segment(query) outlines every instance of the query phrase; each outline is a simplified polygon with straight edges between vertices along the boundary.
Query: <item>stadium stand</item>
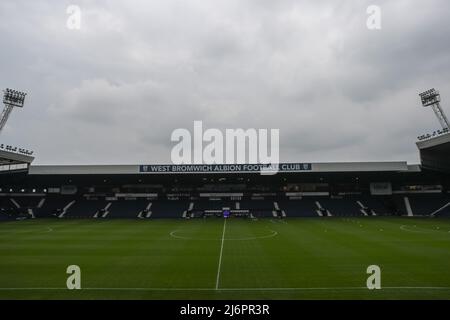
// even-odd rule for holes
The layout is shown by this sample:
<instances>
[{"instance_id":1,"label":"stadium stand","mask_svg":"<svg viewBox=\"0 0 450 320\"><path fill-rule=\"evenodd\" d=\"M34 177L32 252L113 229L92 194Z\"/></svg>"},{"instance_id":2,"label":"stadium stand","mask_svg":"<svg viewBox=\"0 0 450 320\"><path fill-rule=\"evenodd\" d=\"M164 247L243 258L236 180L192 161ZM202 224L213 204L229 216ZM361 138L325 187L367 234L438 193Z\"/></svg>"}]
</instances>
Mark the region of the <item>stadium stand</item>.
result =
<instances>
[{"instance_id":1,"label":"stadium stand","mask_svg":"<svg viewBox=\"0 0 450 320\"><path fill-rule=\"evenodd\" d=\"M39 195L0 196L0 215L1 219L22 218L47 218L51 217L68 218L160 218L203 217L205 212L211 215L221 216L224 209L230 210L238 216L246 213L255 218L274 217L369 216L401 215L428 216L450 216L450 195L446 193L415 193L413 194L397 194L390 196L356 195L346 196L306 196L292 200L285 197L266 199L253 199L247 198L239 200L216 199L178 200L135 198L130 199L116 198L110 201L105 197L98 197L91 199L85 196Z\"/></svg>"},{"instance_id":2,"label":"stadium stand","mask_svg":"<svg viewBox=\"0 0 450 320\"><path fill-rule=\"evenodd\" d=\"M0 197L0 215L1 215L3 219L23 219L27 218L32 217L32 214L30 214L29 209L25 207L23 209L14 198L8 197Z\"/></svg>"},{"instance_id":3,"label":"stadium stand","mask_svg":"<svg viewBox=\"0 0 450 320\"><path fill-rule=\"evenodd\" d=\"M108 209L109 213L107 216L109 218L132 218L143 217L142 214L147 207L151 202L150 200L138 199L132 199L128 200L122 199L124 200L111 201L111 205Z\"/></svg>"},{"instance_id":4,"label":"stadium stand","mask_svg":"<svg viewBox=\"0 0 450 320\"><path fill-rule=\"evenodd\" d=\"M10 218L8 214L10 205L8 203L9 201L10 200L5 197L0 197L0 220L6 220L10 219Z\"/></svg>"},{"instance_id":5,"label":"stadium stand","mask_svg":"<svg viewBox=\"0 0 450 320\"><path fill-rule=\"evenodd\" d=\"M58 217L83 218L101 218L108 213L107 210L104 210L110 202L104 200L80 198L77 198L73 204L68 208L68 210Z\"/></svg>"},{"instance_id":6,"label":"stadium stand","mask_svg":"<svg viewBox=\"0 0 450 320\"><path fill-rule=\"evenodd\" d=\"M444 217L449 218L450 216L450 205L448 205L444 207L440 210L434 214L433 215L433 216L438 217Z\"/></svg>"},{"instance_id":7,"label":"stadium stand","mask_svg":"<svg viewBox=\"0 0 450 320\"><path fill-rule=\"evenodd\" d=\"M286 212L286 217L318 217L317 210L316 200L308 197L303 197L305 198L294 200L282 200L278 201L280 208Z\"/></svg>"},{"instance_id":8,"label":"stadium stand","mask_svg":"<svg viewBox=\"0 0 450 320\"><path fill-rule=\"evenodd\" d=\"M188 210L190 202L188 201L179 200L175 201L176 200L160 200L152 202L151 211L151 215L148 217L155 218L182 218L184 213Z\"/></svg>"},{"instance_id":9,"label":"stadium stand","mask_svg":"<svg viewBox=\"0 0 450 320\"><path fill-rule=\"evenodd\" d=\"M165 173L168 166L31 166L28 172L9 172L1 175L0 192L0 219L49 218L94 218L101 219L126 218L139 219L220 217L226 215L238 217L263 218L330 217L356 216L363 217L393 215L416 216L450 216L450 176L446 173L423 169L419 166L411 166L404 162L377 162L373 163L342 163L290 164L284 167L296 171L283 172L266 176L259 173L226 172L216 173L214 168L205 167L205 172ZM157 172L148 172L154 167Z\"/></svg>"},{"instance_id":10,"label":"stadium stand","mask_svg":"<svg viewBox=\"0 0 450 320\"><path fill-rule=\"evenodd\" d=\"M201 199L203 200L198 200L194 201L194 205L193 209L196 210L221 210L224 208L236 209L236 203L235 201L215 200L207 200Z\"/></svg>"},{"instance_id":11,"label":"stadium stand","mask_svg":"<svg viewBox=\"0 0 450 320\"><path fill-rule=\"evenodd\" d=\"M358 216L365 215L361 212L361 208L358 204L356 199L341 197L334 198L326 198L319 201L327 211L333 216Z\"/></svg>"},{"instance_id":12,"label":"stadium stand","mask_svg":"<svg viewBox=\"0 0 450 320\"><path fill-rule=\"evenodd\" d=\"M10 200L14 201L19 207L24 208L33 208L37 207L43 196L12 196L14 197L10 197Z\"/></svg>"},{"instance_id":13,"label":"stadium stand","mask_svg":"<svg viewBox=\"0 0 450 320\"><path fill-rule=\"evenodd\" d=\"M432 193L428 194L411 194L406 197L408 197L413 215L429 215L434 213L437 214L442 214L447 211L445 211L446 206L450 204L450 198L448 194L438 193Z\"/></svg>"},{"instance_id":14,"label":"stadium stand","mask_svg":"<svg viewBox=\"0 0 450 320\"><path fill-rule=\"evenodd\" d=\"M240 209L245 210L249 210L253 217L273 217L273 212L275 209L274 205L274 201L268 200L259 200L261 199L255 200L246 199L240 201L239 204Z\"/></svg>"},{"instance_id":15,"label":"stadium stand","mask_svg":"<svg viewBox=\"0 0 450 320\"><path fill-rule=\"evenodd\" d=\"M394 215L398 214L398 207L390 197L386 196L370 196L366 195L359 197L358 201L364 206L364 210L368 215L379 216L390 215Z\"/></svg>"},{"instance_id":16,"label":"stadium stand","mask_svg":"<svg viewBox=\"0 0 450 320\"><path fill-rule=\"evenodd\" d=\"M57 217L61 215L66 207L75 202L74 198L65 196L47 195L42 202L42 199L36 208L33 208L34 216L40 218Z\"/></svg>"}]
</instances>

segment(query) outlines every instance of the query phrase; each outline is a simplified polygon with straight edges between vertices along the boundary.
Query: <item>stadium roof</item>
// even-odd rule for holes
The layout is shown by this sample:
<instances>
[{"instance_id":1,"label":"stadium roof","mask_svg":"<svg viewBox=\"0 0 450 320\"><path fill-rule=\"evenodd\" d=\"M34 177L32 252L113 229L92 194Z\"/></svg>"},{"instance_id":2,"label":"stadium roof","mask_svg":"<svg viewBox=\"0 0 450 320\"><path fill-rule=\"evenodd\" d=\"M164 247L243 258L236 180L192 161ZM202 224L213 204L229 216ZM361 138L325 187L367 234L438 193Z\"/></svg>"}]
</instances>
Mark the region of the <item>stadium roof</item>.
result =
<instances>
[{"instance_id":1,"label":"stadium roof","mask_svg":"<svg viewBox=\"0 0 450 320\"><path fill-rule=\"evenodd\" d=\"M260 173L259 165L248 165L244 164L228 165L156 165L42 165L30 166L29 171L29 175L81 175L104 174L168 174L221 173ZM283 163L279 164L279 171L287 173L296 172L382 172L415 172L420 171L420 167L416 165L409 165L404 161L396 161L394 162L353 162L307 163Z\"/></svg>"},{"instance_id":2,"label":"stadium roof","mask_svg":"<svg viewBox=\"0 0 450 320\"><path fill-rule=\"evenodd\" d=\"M34 157L20 153L12 152L0 149L0 166L25 165L31 164L31 163L34 159Z\"/></svg>"},{"instance_id":3,"label":"stadium roof","mask_svg":"<svg viewBox=\"0 0 450 320\"><path fill-rule=\"evenodd\" d=\"M441 148L446 151L450 149L450 133L446 133L446 134L439 135L435 137L425 140L423 140L416 142L417 147L420 149L432 148L433 147Z\"/></svg>"},{"instance_id":4,"label":"stadium roof","mask_svg":"<svg viewBox=\"0 0 450 320\"><path fill-rule=\"evenodd\" d=\"M450 132L445 134L439 135L430 139L419 141L416 143L418 148L419 148L421 160L423 167L434 170L441 171L450 172Z\"/></svg>"}]
</instances>

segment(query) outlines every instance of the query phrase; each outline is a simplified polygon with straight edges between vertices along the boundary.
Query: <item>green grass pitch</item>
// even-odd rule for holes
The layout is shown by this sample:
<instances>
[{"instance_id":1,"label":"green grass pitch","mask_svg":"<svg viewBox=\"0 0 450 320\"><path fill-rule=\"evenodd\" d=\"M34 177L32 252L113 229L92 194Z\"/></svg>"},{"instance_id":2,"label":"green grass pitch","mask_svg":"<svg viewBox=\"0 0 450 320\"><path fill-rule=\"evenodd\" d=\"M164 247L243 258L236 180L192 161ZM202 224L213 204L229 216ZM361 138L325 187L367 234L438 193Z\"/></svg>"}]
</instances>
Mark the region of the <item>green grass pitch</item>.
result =
<instances>
[{"instance_id":1,"label":"green grass pitch","mask_svg":"<svg viewBox=\"0 0 450 320\"><path fill-rule=\"evenodd\" d=\"M232 219L180 220L73 220L66 219L0 222L0 299L450 299L450 219L376 217L346 218L327 218L305 218L280 220L266 219L255 220ZM81 269L81 290L67 290L66 285L66 267L77 264ZM366 285L367 275L366 268L370 265L378 265L381 269L381 290L367 290Z\"/></svg>"}]
</instances>

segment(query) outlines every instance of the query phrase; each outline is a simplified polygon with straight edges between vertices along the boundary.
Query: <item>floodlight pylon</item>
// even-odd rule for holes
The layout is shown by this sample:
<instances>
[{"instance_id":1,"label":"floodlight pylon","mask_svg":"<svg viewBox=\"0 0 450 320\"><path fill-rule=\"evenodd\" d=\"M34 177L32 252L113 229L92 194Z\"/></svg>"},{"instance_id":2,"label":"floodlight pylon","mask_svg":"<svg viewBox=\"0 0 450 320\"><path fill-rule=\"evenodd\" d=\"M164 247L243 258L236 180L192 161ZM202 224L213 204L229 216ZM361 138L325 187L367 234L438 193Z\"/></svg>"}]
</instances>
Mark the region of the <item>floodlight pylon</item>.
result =
<instances>
[{"instance_id":1,"label":"floodlight pylon","mask_svg":"<svg viewBox=\"0 0 450 320\"><path fill-rule=\"evenodd\" d=\"M8 88L2 92L4 92L3 98L4 108L0 116L0 134L6 123L14 107L23 107L25 99L26 93L14 90Z\"/></svg>"}]
</instances>

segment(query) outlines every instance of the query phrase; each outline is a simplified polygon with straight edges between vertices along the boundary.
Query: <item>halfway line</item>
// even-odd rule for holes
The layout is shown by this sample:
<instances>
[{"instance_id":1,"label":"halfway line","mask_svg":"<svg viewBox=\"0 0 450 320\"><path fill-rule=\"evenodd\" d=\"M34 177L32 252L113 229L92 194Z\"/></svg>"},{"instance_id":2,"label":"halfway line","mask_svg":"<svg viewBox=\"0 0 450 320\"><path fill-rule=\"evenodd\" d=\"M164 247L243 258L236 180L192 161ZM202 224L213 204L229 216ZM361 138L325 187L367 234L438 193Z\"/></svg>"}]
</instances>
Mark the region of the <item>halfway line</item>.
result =
<instances>
[{"instance_id":1,"label":"halfway line","mask_svg":"<svg viewBox=\"0 0 450 320\"><path fill-rule=\"evenodd\" d=\"M218 290L219 288L220 274L221 268L222 256L224 241L225 236L226 224L227 218L224 218L224 222L222 235L221 244L220 254L219 258L217 275L216 280L216 285L215 289Z\"/></svg>"}]
</instances>

